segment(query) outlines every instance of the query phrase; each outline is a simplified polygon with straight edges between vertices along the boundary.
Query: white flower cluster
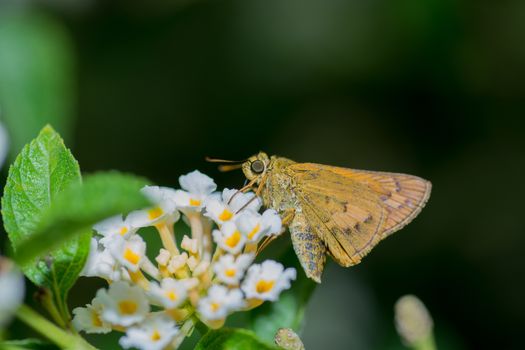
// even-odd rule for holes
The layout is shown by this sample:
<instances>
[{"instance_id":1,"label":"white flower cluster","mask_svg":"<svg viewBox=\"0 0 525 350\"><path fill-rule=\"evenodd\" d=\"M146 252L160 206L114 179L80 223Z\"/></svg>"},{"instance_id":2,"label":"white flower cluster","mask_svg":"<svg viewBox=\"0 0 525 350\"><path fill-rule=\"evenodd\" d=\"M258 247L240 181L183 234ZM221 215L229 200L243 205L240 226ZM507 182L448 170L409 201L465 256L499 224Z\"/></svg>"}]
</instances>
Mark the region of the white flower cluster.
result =
<instances>
[{"instance_id":1,"label":"white flower cluster","mask_svg":"<svg viewBox=\"0 0 525 350\"><path fill-rule=\"evenodd\" d=\"M261 200L251 192L246 193L233 189L226 189L221 193L216 192L216 185L212 179L197 170L179 178L181 189L177 190L165 187L147 186L142 191L155 205L148 209L132 212L125 218L118 216L107 219L93 227L99 236L92 239L91 252L83 272L83 276L94 276L106 279L110 288L99 290L90 305L74 309L73 323L76 328L87 333L107 333L113 330L125 332L119 343L125 348L156 349L177 348L185 337L191 333L196 323L201 322L214 329L223 326L226 318L232 312L251 309L266 301L275 301L297 276L294 268L285 269L280 263L268 260L259 265L253 263L263 240L281 233L281 220L276 211L269 209L259 214L262 205ZM159 251L153 263L146 254L147 244L138 233L140 228L154 226L159 234L164 248ZM180 238L178 245L173 224L182 217L190 227L191 233Z\"/></svg>"}]
</instances>

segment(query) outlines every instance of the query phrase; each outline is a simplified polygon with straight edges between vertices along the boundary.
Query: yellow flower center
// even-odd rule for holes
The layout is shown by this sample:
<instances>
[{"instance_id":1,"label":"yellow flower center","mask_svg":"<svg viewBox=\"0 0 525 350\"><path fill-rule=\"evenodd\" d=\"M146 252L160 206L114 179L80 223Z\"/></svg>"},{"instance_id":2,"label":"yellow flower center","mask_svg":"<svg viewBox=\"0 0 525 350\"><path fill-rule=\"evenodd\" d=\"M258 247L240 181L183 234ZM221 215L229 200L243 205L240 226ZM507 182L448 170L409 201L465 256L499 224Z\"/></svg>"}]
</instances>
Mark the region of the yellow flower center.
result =
<instances>
[{"instance_id":1,"label":"yellow flower center","mask_svg":"<svg viewBox=\"0 0 525 350\"><path fill-rule=\"evenodd\" d=\"M149 210L148 211L148 216L149 220L154 220L160 217L165 213L163 211L160 207L156 207Z\"/></svg>"},{"instance_id":2,"label":"yellow flower center","mask_svg":"<svg viewBox=\"0 0 525 350\"><path fill-rule=\"evenodd\" d=\"M248 239L251 239L259 232L260 228L260 224L257 224L249 234L247 235Z\"/></svg>"},{"instance_id":3,"label":"yellow flower center","mask_svg":"<svg viewBox=\"0 0 525 350\"><path fill-rule=\"evenodd\" d=\"M233 213L227 209L224 209L222 213L220 214L218 218L222 221L226 221L230 220L233 216Z\"/></svg>"},{"instance_id":4,"label":"yellow flower center","mask_svg":"<svg viewBox=\"0 0 525 350\"><path fill-rule=\"evenodd\" d=\"M213 302L213 304L212 302L210 306L212 311L212 312L216 312L220 307L220 304L215 302Z\"/></svg>"},{"instance_id":5,"label":"yellow flower center","mask_svg":"<svg viewBox=\"0 0 525 350\"><path fill-rule=\"evenodd\" d=\"M200 206L202 202L201 201L196 199L190 198L189 202L191 206Z\"/></svg>"},{"instance_id":6,"label":"yellow flower center","mask_svg":"<svg viewBox=\"0 0 525 350\"><path fill-rule=\"evenodd\" d=\"M119 231L120 235L122 236L124 235L129 231L127 227L123 226L125 227L122 227Z\"/></svg>"},{"instance_id":7,"label":"yellow flower center","mask_svg":"<svg viewBox=\"0 0 525 350\"><path fill-rule=\"evenodd\" d=\"M234 268L230 268L225 270L225 275L229 277L234 277L236 273L236 270Z\"/></svg>"},{"instance_id":8,"label":"yellow flower center","mask_svg":"<svg viewBox=\"0 0 525 350\"><path fill-rule=\"evenodd\" d=\"M118 303L118 306L121 314L127 315L131 315L135 313L137 310L137 304L133 301L123 300Z\"/></svg>"},{"instance_id":9,"label":"yellow flower center","mask_svg":"<svg viewBox=\"0 0 525 350\"><path fill-rule=\"evenodd\" d=\"M241 235L239 231L237 229L235 232L228 237L225 241L225 243L228 247L233 248L237 246L240 241L241 237Z\"/></svg>"},{"instance_id":10,"label":"yellow flower center","mask_svg":"<svg viewBox=\"0 0 525 350\"><path fill-rule=\"evenodd\" d=\"M93 312L92 315L92 323L94 327L102 327L103 325L103 324L97 312Z\"/></svg>"},{"instance_id":11,"label":"yellow flower center","mask_svg":"<svg viewBox=\"0 0 525 350\"><path fill-rule=\"evenodd\" d=\"M141 258L139 254L137 254L130 249L131 248L126 248L124 254L124 259L134 265L137 265Z\"/></svg>"},{"instance_id":12,"label":"yellow flower center","mask_svg":"<svg viewBox=\"0 0 525 350\"><path fill-rule=\"evenodd\" d=\"M257 293L261 294L266 293L272 290L275 283L275 281L259 280L256 285L256 289Z\"/></svg>"},{"instance_id":13,"label":"yellow flower center","mask_svg":"<svg viewBox=\"0 0 525 350\"><path fill-rule=\"evenodd\" d=\"M161 337L160 333L156 330L155 329L150 338L150 339L155 342L161 339Z\"/></svg>"},{"instance_id":14,"label":"yellow flower center","mask_svg":"<svg viewBox=\"0 0 525 350\"><path fill-rule=\"evenodd\" d=\"M176 293L172 291L169 291L165 293L165 296L172 301L176 301L178 298L177 294Z\"/></svg>"}]
</instances>

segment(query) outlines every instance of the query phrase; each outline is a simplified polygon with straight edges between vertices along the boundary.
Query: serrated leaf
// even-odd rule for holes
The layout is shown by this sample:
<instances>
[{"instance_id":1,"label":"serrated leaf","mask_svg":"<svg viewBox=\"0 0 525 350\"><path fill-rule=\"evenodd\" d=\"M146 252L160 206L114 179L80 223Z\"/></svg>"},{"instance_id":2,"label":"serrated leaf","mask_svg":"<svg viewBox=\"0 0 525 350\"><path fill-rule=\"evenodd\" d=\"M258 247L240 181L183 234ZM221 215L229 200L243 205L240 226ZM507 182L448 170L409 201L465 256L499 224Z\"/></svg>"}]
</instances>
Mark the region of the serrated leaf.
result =
<instances>
[{"instance_id":1,"label":"serrated leaf","mask_svg":"<svg viewBox=\"0 0 525 350\"><path fill-rule=\"evenodd\" d=\"M2 118L9 132L11 153L13 157L31 140L46 123L53 124L67 141L74 116L75 87L74 76L74 49L67 30L59 21L34 11L8 11L4 7L0 12L0 107Z\"/></svg>"},{"instance_id":2,"label":"serrated leaf","mask_svg":"<svg viewBox=\"0 0 525 350\"><path fill-rule=\"evenodd\" d=\"M316 283L307 278L296 257L294 252L291 248L281 260L285 266L294 266L298 272L298 276L297 280L292 282L292 288L282 293L277 302L267 302L250 312L251 329L255 332L260 339L268 341L273 340L277 331L281 328L289 328L300 334L305 309L312 293L316 286Z\"/></svg>"},{"instance_id":3,"label":"serrated leaf","mask_svg":"<svg viewBox=\"0 0 525 350\"><path fill-rule=\"evenodd\" d=\"M47 209L58 195L66 188L72 185L79 185L81 181L80 169L76 160L65 146L62 139L50 126L46 126L34 140L23 148L10 169L2 200L2 214L4 225L15 252L20 252L20 245L36 233L38 224L43 212ZM49 288L58 297L57 301L62 302L84 264L89 250L90 232L76 237L49 254L47 261L35 261L22 267L26 276L39 286ZM47 237L46 240L53 240L53 237Z\"/></svg>"},{"instance_id":4,"label":"serrated leaf","mask_svg":"<svg viewBox=\"0 0 525 350\"><path fill-rule=\"evenodd\" d=\"M108 172L85 176L83 183L72 185L57 196L49 208L43 214L36 231L28 240L20 244L20 250L15 259L22 265L57 245L90 231L93 225L102 220L114 215L129 212L136 209L143 208L151 204L141 193L140 189L148 183L145 179L130 175L113 172Z\"/></svg>"},{"instance_id":5,"label":"serrated leaf","mask_svg":"<svg viewBox=\"0 0 525 350\"><path fill-rule=\"evenodd\" d=\"M203 336L197 344L194 350L278 350L279 348L271 343L267 343L257 338L257 334L248 330L242 329L222 328L222 329L210 331Z\"/></svg>"}]
</instances>

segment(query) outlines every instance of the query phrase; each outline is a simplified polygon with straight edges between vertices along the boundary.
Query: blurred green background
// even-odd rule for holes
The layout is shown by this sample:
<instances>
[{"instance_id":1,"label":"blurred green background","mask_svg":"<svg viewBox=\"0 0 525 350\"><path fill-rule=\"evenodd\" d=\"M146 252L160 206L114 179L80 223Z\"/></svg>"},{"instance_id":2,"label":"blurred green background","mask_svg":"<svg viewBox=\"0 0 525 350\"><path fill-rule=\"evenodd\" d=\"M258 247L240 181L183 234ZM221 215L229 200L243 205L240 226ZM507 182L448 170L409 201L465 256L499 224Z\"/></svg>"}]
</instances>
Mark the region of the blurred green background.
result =
<instances>
[{"instance_id":1,"label":"blurred green background","mask_svg":"<svg viewBox=\"0 0 525 350\"><path fill-rule=\"evenodd\" d=\"M419 0L237 0L63 1L59 0L0 1L0 118L10 134L10 160L49 121L63 134L85 173L110 168L144 175L160 185L177 186L177 176L196 168L214 177L220 186L241 186L244 178L240 172L220 174L213 165L203 162L206 155L240 160L260 150L298 160L364 169L411 173L432 180L434 187L428 206L412 224L378 246L361 264L349 270L330 264L308 307L303 337L308 349L403 349L393 327L393 304L403 293L415 293L425 302L435 319L437 343L441 349L521 349L525 317L525 286L524 273L525 223L523 216L525 156L525 2L520 0L485 1ZM72 307L90 301L100 281L83 279L73 292ZM25 336L26 330L16 321L10 329L13 336ZM114 348L109 341L102 349ZM2 184L8 170L4 165Z\"/></svg>"}]
</instances>

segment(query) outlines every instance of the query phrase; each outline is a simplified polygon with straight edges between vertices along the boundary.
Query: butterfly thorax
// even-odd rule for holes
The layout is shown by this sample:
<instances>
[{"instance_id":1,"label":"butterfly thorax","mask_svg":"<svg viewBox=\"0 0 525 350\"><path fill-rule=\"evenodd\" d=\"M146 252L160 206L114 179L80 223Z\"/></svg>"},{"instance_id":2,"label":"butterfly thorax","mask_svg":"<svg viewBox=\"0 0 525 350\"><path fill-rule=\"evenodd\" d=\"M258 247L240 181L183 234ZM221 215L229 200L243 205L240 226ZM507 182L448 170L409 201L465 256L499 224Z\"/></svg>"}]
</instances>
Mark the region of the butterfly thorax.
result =
<instances>
[{"instance_id":1,"label":"butterfly thorax","mask_svg":"<svg viewBox=\"0 0 525 350\"><path fill-rule=\"evenodd\" d=\"M266 177L261 194L262 199L265 206L276 210L279 212L283 212L291 208L297 208L298 202L294 192L294 183L292 178L287 173L286 168L296 162L282 157L272 156L266 173Z\"/></svg>"}]
</instances>

